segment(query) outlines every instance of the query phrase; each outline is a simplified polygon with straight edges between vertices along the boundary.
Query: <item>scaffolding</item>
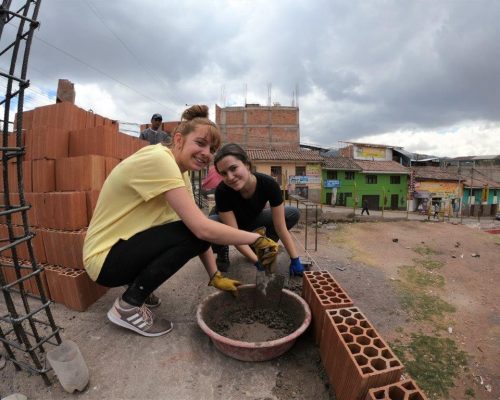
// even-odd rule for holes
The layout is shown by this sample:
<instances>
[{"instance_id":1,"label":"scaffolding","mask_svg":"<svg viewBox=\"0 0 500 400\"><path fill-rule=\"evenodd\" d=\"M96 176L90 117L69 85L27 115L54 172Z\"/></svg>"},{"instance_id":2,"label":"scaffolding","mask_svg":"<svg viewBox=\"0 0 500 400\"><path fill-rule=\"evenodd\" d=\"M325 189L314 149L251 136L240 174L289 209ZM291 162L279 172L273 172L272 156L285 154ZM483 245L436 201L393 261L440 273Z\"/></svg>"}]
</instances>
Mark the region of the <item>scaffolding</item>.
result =
<instances>
[{"instance_id":1,"label":"scaffolding","mask_svg":"<svg viewBox=\"0 0 500 400\"><path fill-rule=\"evenodd\" d=\"M0 58L8 64L10 56L10 66L8 71L0 70L1 89L5 89L5 94L0 102L3 109L1 154L2 156L3 202L0 206L0 216L3 232L0 242L0 287L5 303L0 305L0 340L3 345L6 360L12 362L17 371L24 370L41 376L47 385L52 384L47 374L50 369L45 357L47 346L61 344L60 329L55 323L50 308L51 303L41 278L43 267L36 262L32 244L33 235L28 222L28 210L32 207L26 202L23 185L23 162L25 151L23 125L23 115L24 93L30 84L27 75L28 62L31 44L34 32L39 26L37 18L41 0L25 0L20 8L12 11L12 0L4 0L0 8ZM12 27L16 32L12 40L5 39L11 32ZM28 255L27 260L21 260L19 256L21 250ZM9 25L9 34L5 35L4 28ZM16 112L15 122L11 116L11 112Z\"/></svg>"}]
</instances>

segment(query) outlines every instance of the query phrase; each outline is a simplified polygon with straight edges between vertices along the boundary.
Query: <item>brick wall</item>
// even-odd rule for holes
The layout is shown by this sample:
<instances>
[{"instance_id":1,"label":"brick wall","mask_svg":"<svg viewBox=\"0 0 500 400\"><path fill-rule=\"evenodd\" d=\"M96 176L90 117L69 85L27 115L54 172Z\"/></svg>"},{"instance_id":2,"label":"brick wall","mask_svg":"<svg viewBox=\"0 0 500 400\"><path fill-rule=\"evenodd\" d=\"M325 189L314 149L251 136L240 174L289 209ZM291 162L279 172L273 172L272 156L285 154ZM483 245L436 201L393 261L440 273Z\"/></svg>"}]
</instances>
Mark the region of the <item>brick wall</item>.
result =
<instances>
[{"instance_id":1,"label":"brick wall","mask_svg":"<svg viewBox=\"0 0 500 400\"><path fill-rule=\"evenodd\" d=\"M299 149L300 139L299 119L298 108L294 107L288 107L274 106L270 107L250 106L245 107L228 107L224 108L216 107L216 122L221 130L223 142L229 142L233 141L244 145L250 148L267 148L294 150Z\"/></svg>"},{"instance_id":2,"label":"brick wall","mask_svg":"<svg viewBox=\"0 0 500 400\"><path fill-rule=\"evenodd\" d=\"M86 111L68 102L62 102L23 112L23 126L26 130L22 138L26 148L25 162L23 161L24 188L26 202L32 206L28 212L29 231L25 232L20 214L16 213L12 219L14 237L18 238L34 233L31 241L36 262L42 266L42 284L47 286L47 294L53 301L61 303L74 310L83 311L105 293L106 289L94 283L83 270L82 254L84 237L99 195L100 190L107 176L118 163L149 143L119 132L117 122L94 113ZM17 188L17 168L13 162L8 169L9 177L10 201L12 205L20 205L20 200ZM16 245L17 255L23 264L22 273L29 271L29 256L27 243ZM17 279L13 263L3 262L2 272L9 283ZM23 285L26 291L37 294L36 279L32 278ZM5 216L0 221L0 237L9 238ZM6 251L2 256L11 257L12 253ZM9 139L9 143L14 144L14 134Z\"/></svg>"}]
</instances>

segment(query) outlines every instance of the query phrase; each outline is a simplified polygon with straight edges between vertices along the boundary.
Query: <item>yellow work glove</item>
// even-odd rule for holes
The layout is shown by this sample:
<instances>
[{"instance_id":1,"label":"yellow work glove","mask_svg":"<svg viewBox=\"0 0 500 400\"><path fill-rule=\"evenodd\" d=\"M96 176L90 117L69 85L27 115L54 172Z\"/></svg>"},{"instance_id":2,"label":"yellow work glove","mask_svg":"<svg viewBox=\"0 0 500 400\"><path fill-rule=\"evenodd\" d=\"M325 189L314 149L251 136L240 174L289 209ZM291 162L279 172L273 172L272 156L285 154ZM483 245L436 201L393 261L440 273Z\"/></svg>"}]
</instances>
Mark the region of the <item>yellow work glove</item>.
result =
<instances>
[{"instance_id":1,"label":"yellow work glove","mask_svg":"<svg viewBox=\"0 0 500 400\"><path fill-rule=\"evenodd\" d=\"M220 271L216 271L210 280L209 285L221 290L231 292L234 296L237 291L237 286L241 285L241 282L223 276Z\"/></svg>"},{"instance_id":2,"label":"yellow work glove","mask_svg":"<svg viewBox=\"0 0 500 400\"><path fill-rule=\"evenodd\" d=\"M275 272L276 266L277 257L279 245L271 239L264 236L260 236L251 246L255 251L258 258L259 263L263 266L266 271L266 274L271 274ZM260 228L254 232L260 233L261 228Z\"/></svg>"}]
</instances>

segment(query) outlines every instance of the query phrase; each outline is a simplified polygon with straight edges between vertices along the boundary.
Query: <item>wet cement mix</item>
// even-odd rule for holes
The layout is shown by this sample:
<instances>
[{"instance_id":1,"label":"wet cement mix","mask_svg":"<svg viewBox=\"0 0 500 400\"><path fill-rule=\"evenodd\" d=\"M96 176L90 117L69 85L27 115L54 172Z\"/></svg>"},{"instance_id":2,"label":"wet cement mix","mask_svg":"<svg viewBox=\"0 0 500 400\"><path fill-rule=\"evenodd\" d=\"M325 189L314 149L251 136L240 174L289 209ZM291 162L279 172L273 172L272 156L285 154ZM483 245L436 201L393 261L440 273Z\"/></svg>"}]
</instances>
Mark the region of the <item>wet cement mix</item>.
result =
<instances>
[{"instance_id":1,"label":"wet cement mix","mask_svg":"<svg viewBox=\"0 0 500 400\"><path fill-rule=\"evenodd\" d=\"M289 316L285 310L277 308L249 308L243 303L241 309L234 309L225 311L219 320L214 326L214 330L221 335L236 340L247 342L258 342L269 341L279 339L288 335L295 331L300 325Z\"/></svg>"}]
</instances>

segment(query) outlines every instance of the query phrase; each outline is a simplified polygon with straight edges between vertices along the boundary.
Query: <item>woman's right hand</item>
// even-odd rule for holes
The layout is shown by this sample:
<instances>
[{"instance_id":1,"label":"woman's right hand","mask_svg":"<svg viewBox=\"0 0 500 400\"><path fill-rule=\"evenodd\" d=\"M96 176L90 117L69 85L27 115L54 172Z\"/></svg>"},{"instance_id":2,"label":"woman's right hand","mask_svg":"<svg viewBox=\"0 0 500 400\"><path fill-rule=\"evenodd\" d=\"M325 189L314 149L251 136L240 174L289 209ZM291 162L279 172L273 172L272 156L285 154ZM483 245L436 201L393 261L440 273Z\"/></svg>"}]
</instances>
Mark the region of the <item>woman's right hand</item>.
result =
<instances>
[{"instance_id":1,"label":"woman's right hand","mask_svg":"<svg viewBox=\"0 0 500 400\"><path fill-rule=\"evenodd\" d=\"M264 236L260 236L251 246L255 251L259 262L264 268L268 274L275 272L278 250L279 250L279 245L271 239Z\"/></svg>"}]
</instances>

